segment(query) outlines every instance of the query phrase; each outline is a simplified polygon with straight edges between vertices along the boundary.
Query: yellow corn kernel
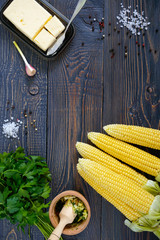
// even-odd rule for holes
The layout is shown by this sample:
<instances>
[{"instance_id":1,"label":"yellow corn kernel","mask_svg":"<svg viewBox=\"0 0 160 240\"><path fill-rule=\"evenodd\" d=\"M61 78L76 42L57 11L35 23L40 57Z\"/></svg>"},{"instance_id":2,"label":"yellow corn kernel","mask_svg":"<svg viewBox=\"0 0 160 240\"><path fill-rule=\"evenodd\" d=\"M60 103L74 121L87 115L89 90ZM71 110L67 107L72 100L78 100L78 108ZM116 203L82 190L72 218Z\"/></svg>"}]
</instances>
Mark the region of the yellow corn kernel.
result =
<instances>
[{"instance_id":1,"label":"yellow corn kernel","mask_svg":"<svg viewBox=\"0 0 160 240\"><path fill-rule=\"evenodd\" d=\"M88 138L98 147L109 154L132 166L141 170L149 174L157 177L159 175L160 169L160 159L146 152L131 145L111 137L104 134L92 132L91 132L89 133L88 134Z\"/></svg>"},{"instance_id":2,"label":"yellow corn kernel","mask_svg":"<svg viewBox=\"0 0 160 240\"><path fill-rule=\"evenodd\" d=\"M95 161L103 166L107 167L113 171L114 171L119 174L122 174L132 180L136 182L139 186L143 186L147 183L148 179L141 174L138 173L134 170L128 166L119 162L119 161L105 153L98 149L88 144L83 143L81 142L77 142L76 145L76 147L78 151L83 158L89 159Z\"/></svg>"},{"instance_id":3,"label":"yellow corn kernel","mask_svg":"<svg viewBox=\"0 0 160 240\"><path fill-rule=\"evenodd\" d=\"M94 180L99 183L102 187L113 193L116 197L122 201L127 204L136 211L143 214L147 214L154 199L154 196L149 193L130 180L126 177L122 175L118 174L107 168L93 161L86 159L79 159L79 163L82 169L86 172L93 176Z\"/></svg>"},{"instance_id":4,"label":"yellow corn kernel","mask_svg":"<svg viewBox=\"0 0 160 240\"><path fill-rule=\"evenodd\" d=\"M110 135L114 137L123 141L139 145L155 149L160 150L160 130L150 128L135 126L131 125L117 124L109 124L111 125L104 126L104 130Z\"/></svg>"},{"instance_id":5,"label":"yellow corn kernel","mask_svg":"<svg viewBox=\"0 0 160 240\"><path fill-rule=\"evenodd\" d=\"M101 187L98 182L95 181L92 177L92 175L88 174L81 168L80 164L77 164L77 169L82 178L95 190L103 197L115 207L124 215L131 221L133 221L137 220L140 216L141 215L132 208L122 201L117 198L113 193L108 191L108 190Z\"/></svg>"}]
</instances>

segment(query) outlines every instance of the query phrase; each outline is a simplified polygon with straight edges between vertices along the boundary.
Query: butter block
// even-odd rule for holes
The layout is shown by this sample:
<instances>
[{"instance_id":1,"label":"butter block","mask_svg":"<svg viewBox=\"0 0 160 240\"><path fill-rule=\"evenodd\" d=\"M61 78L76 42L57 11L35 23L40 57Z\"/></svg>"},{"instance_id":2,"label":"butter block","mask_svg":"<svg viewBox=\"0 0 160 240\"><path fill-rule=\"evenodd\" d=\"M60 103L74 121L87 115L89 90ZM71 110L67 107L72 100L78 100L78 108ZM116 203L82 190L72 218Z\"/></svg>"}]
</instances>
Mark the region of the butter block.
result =
<instances>
[{"instance_id":1,"label":"butter block","mask_svg":"<svg viewBox=\"0 0 160 240\"><path fill-rule=\"evenodd\" d=\"M54 37L58 37L58 35L60 35L63 31L65 28L65 27L59 19L55 16L53 18L46 23L45 27Z\"/></svg>"},{"instance_id":2,"label":"butter block","mask_svg":"<svg viewBox=\"0 0 160 240\"><path fill-rule=\"evenodd\" d=\"M39 3L34 0L13 0L3 13L6 18L10 21L24 34L30 39L33 40L34 38L48 21L52 18L52 15L43 8Z\"/></svg>"},{"instance_id":3,"label":"butter block","mask_svg":"<svg viewBox=\"0 0 160 240\"><path fill-rule=\"evenodd\" d=\"M42 29L42 31L35 37L34 42L44 51L46 51L56 40L56 38L47 31L48 30Z\"/></svg>"}]
</instances>

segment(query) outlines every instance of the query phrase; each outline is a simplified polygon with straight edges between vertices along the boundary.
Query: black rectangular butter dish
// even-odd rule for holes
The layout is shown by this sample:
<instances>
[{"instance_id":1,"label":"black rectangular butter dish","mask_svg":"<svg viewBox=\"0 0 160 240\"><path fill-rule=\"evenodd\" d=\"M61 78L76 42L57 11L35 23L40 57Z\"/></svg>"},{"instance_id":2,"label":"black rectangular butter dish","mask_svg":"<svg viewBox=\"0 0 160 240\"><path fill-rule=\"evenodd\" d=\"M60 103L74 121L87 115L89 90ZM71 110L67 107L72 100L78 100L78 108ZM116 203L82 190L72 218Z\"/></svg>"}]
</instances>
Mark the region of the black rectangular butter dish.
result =
<instances>
[{"instance_id":1,"label":"black rectangular butter dish","mask_svg":"<svg viewBox=\"0 0 160 240\"><path fill-rule=\"evenodd\" d=\"M3 24L10 30L37 52L43 56L44 57L50 59L52 59L56 58L57 55L63 51L63 50L69 43L73 38L75 33L75 30L73 24L71 24L67 31L66 36L64 41L57 51L53 54L48 56L47 53L47 51L45 52L39 48L36 44L27 37L20 31L5 17L3 13L8 6L10 5L13 0L8 0L1 9L0 12L0 19ZM53 16L54 15L56 15L64 25L66 27L69 21L66 17L55 8L49 3L47 1L43 0L34 0L37 2Z\"/></svg>"}]
</instances>

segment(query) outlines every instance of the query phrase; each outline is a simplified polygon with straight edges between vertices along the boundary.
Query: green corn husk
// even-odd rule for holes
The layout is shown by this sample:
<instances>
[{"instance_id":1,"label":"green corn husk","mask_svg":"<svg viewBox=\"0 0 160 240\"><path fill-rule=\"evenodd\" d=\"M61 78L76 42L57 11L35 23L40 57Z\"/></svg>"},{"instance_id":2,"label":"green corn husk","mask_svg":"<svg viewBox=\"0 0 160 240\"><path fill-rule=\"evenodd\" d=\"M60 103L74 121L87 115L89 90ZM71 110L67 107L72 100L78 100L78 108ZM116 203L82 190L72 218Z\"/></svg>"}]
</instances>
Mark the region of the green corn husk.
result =
<instances>
[{"instance_id":1,"label":"green corn husk","mask_svg":"<svg viewBox=\"0 0 160 240\"><path fill-rule=\"evenodd\" d=\"M152 232L159 238L160 238L160 196L156 196L153 202L147 215L144 215L137 220L133 222L130 222L127 218L124 223L124 224L129 227L132 231L137 232L141 232L145 231Z\"/></svg>"},{"instance_id":2,"label":"green corn husk","mask_svg":"<svg viewBox=\"0 0 160 240\"><path fill-rule=\"evenodd\" d=\"M156 181L148 180L146 184L142 187L144 189L153 195L156 196L160 194L160 189L159 185Z\"/></svg>"}]
</instances>

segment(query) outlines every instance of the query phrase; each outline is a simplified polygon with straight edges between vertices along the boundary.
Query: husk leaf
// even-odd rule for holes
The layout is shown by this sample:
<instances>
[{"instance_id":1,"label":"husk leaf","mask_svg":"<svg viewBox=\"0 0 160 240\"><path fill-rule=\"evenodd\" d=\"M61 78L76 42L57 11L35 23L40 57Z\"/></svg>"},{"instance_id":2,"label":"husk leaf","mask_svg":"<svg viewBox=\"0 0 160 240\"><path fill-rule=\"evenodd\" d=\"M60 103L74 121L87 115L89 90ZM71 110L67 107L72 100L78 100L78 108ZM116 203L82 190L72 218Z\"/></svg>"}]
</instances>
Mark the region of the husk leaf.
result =
<instances>
[{"instance_id":1,"label":"husk leaf","mask_svg":"<svg viewBox=\"0 0 160 240\"><path fill-rule=\"evenodd\" d=\"M127 219L125 220L124 224L129 227L132 231L137 232L141 232L145 231L152 232L159 238L160 238L160 196L156 196L153 202L147 215L144 215L135 221L131 222Z\"/></svg>"},{"instance_id":2,"label":"husk leaf","mask_svg":"<svg viewBox=\"0 0 160 240\"><path fill-rule=\"evenodd\" d=\"M159 185L156 181L148 180L147 183L143 186L143 190L144 189L153 195L156 196L160 194L160 189Z\"/></svg>"}]
</instances>

